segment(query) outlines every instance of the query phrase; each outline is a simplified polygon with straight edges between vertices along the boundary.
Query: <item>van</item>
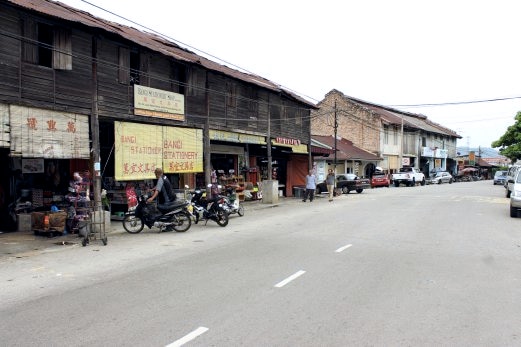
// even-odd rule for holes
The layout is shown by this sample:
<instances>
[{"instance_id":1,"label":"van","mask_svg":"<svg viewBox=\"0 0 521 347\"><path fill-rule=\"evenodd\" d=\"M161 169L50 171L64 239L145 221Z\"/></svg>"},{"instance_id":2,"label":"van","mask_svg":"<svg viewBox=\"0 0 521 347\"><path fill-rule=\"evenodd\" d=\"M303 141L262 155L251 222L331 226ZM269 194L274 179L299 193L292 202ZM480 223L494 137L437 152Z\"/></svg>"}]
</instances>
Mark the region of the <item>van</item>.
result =
<instances>
[{"instance_id":1,"label":"van","mask_svg":"<svg viewBox=\"0 0 521 347\"><path fill-rule=\"evenodd\" d=\"M506 194L505 194L507 198L511 198L510 197L517 174L520 171L521 165L513 165L513 166L509 168L504 185L506 190Z\"/></svg>"}]
</instances>

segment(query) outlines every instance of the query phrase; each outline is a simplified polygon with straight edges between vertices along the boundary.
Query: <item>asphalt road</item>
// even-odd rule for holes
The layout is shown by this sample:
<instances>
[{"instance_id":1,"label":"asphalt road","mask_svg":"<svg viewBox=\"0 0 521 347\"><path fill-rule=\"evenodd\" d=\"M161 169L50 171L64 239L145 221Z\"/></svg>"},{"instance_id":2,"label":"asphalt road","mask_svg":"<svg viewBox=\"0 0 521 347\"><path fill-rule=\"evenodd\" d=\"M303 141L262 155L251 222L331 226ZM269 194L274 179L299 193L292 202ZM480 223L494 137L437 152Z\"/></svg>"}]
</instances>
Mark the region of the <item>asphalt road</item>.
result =
<instances>
[{"instance_id":1,"label":"asphalt road","mask_svg":"<svg viewBox=\"0 0 521 347\"><path fill-rule=\"evenodd\" d=\"M304 203L299 200L276 208L247 211L245 217L233 217L225 229L209 222L207 226L196 225L187 233L145 233L111 238L108 246L77 247L2 263L0 269L0 335L5 346L165 346L169 345L208 346L521 346L521 238L520 219L510 219L504 189L487 181L416 187L380 188L340 197L330 204L326 198Z\"/></svg>"}]
</instances>

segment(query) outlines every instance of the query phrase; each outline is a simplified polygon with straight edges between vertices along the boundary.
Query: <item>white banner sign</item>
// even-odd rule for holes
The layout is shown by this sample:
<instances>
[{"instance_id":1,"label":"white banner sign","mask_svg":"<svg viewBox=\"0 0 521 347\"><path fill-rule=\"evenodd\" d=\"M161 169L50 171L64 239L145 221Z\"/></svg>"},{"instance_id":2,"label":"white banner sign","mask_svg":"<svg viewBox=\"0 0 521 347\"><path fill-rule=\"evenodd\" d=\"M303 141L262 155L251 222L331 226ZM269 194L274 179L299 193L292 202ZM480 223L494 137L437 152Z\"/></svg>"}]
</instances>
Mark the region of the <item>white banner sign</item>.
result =
<instances>
[{"instance_id":1,"label":"white banner sign","mask_svg":"<svg viewBox=\"0 0 521 347\"><path fill-rule=\"evenodd\" d=\"M29 158L70 159L90 159L89 132L88 116L76 114L33 108L11 105L10 110L11 150L11 155Z\"/></svg>"}]
</instances>

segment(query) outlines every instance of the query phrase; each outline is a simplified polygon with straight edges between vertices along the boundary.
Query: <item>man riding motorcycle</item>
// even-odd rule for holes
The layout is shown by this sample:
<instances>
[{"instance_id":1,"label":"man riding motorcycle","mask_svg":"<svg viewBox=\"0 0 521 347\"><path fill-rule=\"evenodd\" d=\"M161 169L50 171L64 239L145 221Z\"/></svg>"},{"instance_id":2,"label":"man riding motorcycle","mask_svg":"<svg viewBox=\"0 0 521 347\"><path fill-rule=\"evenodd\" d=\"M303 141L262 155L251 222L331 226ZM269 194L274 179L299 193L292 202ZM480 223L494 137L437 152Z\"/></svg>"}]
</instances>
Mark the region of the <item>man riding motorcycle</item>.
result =
<instances>
[{"instance_id":1,"label":"man riding motorcycle","mask_svg":"<svg viewBox=\"0 0 521 347\"><path fill-rule=\"evenodd\" d=\"M152 203L158 197L158 208L163 209L167 208L170 204L176 200L176 196L174 192L171 184L167 177L163 174L163 170L160 168L156 168L154 172L157 179L156 186L152 189L154 190L153 195L149 198L147 200L148 203Z\"/></svg>"}]
</instances>

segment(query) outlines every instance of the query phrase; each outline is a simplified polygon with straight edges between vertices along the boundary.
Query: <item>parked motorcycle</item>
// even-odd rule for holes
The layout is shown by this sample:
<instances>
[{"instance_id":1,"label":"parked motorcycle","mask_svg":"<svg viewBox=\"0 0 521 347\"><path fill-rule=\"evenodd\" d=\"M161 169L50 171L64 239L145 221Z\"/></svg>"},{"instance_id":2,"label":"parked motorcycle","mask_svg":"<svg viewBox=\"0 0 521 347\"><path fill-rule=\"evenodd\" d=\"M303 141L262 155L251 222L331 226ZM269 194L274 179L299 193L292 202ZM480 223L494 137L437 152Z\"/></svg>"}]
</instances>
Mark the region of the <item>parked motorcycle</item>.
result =
<instances>
[{"instance_id":1,"label":"parked motorcycle","mask_svg":"<svg viewBox=\"0 0 521 347\"><path fill-rule=\"evenodd\" d=\"M190 202L186 201L173 202L167 209L158 208L155 203L151 204L147 204L148 195L144 194L139 197L137 205L126 212L123 221L123 228L129 233L134 234L143 231L145 224L149 228L155 227L159 228L159 232L174 230L180 232L186 232L192 225L191 215L188 209Z\"/></svg>"},{"instance_id":2,"label":"parked motorcycle","mask_svg":"<svg viewBox=\"0 0 521 347\"><path fill-rule=\"evenodd\" d=\"M240 202L237 196L236 192L234 188L230 188L226 189L226 194L224 197L224 199L226 206L227 211L229 215L237 213L240 217L244 216L244 208Z\"/></svg>"},{"instance_id":3,"label":"parked motorcycle","mask_svg":"<svg viewBox=\"0 0 521 347\"><path fill-rule=\"evenodd\" d=\"M228 224L228 213L225 208L225 204L224 197L220 195L215 196L217 197L209 198L203 197L204 192L200 189L197 189L190 193L192 194L191 202L193 209L193 215L195 219L195 225L201 220L206 220L205 226L209 219L215 221L219 226L224 227Z\"/></svg>"}]
</instances>

